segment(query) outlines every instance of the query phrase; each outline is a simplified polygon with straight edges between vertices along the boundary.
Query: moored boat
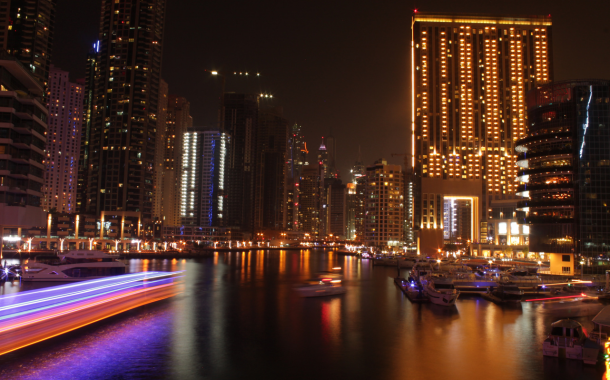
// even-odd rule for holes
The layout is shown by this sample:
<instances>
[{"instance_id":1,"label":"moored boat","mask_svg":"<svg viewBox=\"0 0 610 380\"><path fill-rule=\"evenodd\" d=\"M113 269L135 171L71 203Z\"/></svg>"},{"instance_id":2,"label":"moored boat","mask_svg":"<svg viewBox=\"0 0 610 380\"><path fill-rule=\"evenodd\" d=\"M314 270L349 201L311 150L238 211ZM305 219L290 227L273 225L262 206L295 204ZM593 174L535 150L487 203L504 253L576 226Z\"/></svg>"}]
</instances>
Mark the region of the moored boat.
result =
<instances>
[{"instance_id":1,"label":"moored boat","mask_svg":"<svg viewBox=\"0 0 610 380\"><path fill-rule=\"evenodd\" d=\"M449 278L434 278L428 280L424 288L424 292L429 298L431 302L438 305L447 306L453 306L459 296L459 291L456 290L453 284L453 280Z\"/></svg>"},{"instance_id":2,"label":"moored boat","mask_svg":"<svg viewBox=\"0 0 610 380\"><path fill-rule=\"evenodd\" d=\"M600 348L598 343L588 338L588 334L581 324L576 321L568 319L563 319L552 323L550 333L543 343L543 355L547 356L570 359L581 360L586 364L596 364L599 356Z\"/></svg>"},{"instance_id":3,"label":"moored boat","mask_svg":"<svg viewBox=\"0 0 610 380\"><path fill-rule=\"evenodd\" d=\"M509 283L500 282L497 287L490 287L487 293L483 294L483 297L494 302L500 303L515 302L521 302L524 293L516 284L508 282Z\"/></svg>"},{"instance_id":4,"label":"moored boat","mask_svg":"<svg viewBox=\"0 0 610 380\"><path fill-rule=\"evenodd\" d=\"M74 250L54 256L40 256L29 262L24 266L22 277L23 281L79 281L105 277L125 274L126 270L124 263L118 260L118 256L112 256L100 251Z\"/></svg>"}]
</instances>

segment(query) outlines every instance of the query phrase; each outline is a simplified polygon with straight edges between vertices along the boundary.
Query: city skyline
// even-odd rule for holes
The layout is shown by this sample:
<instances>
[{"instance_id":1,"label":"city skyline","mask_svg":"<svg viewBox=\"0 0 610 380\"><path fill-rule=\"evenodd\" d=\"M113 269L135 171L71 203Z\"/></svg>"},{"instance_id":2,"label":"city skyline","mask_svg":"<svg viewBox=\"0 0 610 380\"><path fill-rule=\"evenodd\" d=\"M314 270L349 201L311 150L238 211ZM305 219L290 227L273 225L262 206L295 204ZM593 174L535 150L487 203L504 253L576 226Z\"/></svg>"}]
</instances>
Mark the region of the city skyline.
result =
<instances>
[{"instance_id":1,"label":"city skyline","mask_svg":"<svg viewBox=\"0 0 610 380\"><path fill-rule=\"evenodd\" d=\"M348 4L340 2L329 5L329 13L347 12L339 23L332 17L320 16L314 4L295 9L288 9L276 2L264 2L246 6L231 14L231 20L222 16L228 5L219 4L199 10L203 5L187 3L178 0L168 4L166 21L168 25L162 77L170 84L172 91L192 101L194 125L214 125L221 88L219 81L205 73L205 69L249 70L261 72L262 89L274 93L284 107L286 118L303 126L308 146L319 146L320 137L333 133L337 140L338 167L343 178L357 157L357 146L362 145L362 162L371 163L380 157L386 157L391 164L403 164L400 157L391 158L389 153L406 153L410 112L405 106L409 104L409 48L411 35L409 18L412 10L471 13L518 14L552 14L553 24L555 41L555 80L609 77L603 65L610 57L610 49L594 49L597 43L594 39L586 39L588 35L610 36L610 32L603 22L603 15L610 13L610 4L599 4L601 10L591 15L586 6L573 9L567 1L551 2L535 2L519 1L508 4L481 4L474 0L457 3L438 1L429 4L386 2L373 6ZM54 64L74 74L73 81L84 75L84 66L79 59L70 58L80 50L84 56L97 36L95 25L99 16L99 4L67 0L58 4ZM255 40L242 39L238 36L247 28L263 29ZM397 135L392 139L369 139L365 132L370 129L381 135ZM320 25L319 30L311 30L307 23L313 17ZM191 26L171 27L178 24L183 25L195 17L204 18ZM230 33L221 33L223 22L235 29ZM263 44L266 39L277 39L278 43ZM368 50L374 54L362 55L360 50ZM227 80L227 91L231 91L231 83ZM75 21L72 15L77 13L80 17Z\"/></svg>"}]
</instances>

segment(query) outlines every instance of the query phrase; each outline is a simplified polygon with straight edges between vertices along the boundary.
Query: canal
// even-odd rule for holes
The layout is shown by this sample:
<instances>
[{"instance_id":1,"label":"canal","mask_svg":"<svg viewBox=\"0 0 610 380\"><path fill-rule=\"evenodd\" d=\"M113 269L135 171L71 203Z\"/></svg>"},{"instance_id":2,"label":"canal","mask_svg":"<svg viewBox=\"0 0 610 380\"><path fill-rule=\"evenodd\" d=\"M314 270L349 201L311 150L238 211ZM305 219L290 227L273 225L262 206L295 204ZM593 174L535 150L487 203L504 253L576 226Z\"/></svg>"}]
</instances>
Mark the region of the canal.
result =
<instances>
[{"instance_id":1,"label":"canal","mask_svg":"<svg viewBox=\"0 0 610 380\"><path fill-rule=\"evenodd\" d=\"M153 270L186 270L184 293L174 298L145 306L0 357L0 375L12 379L245 379L395 379L406 378L429 379L602 379L604 366L586 366L579 362L542 358L542 344L551 323L557 318L539 313L537 304L524 303L518 307L501 307L474 296L461 296L454 309L428 304L411 304L393 284L396 268L375 267L368 261L338 255L332 251L305 250L301 251L260 251L221 253L201 260L129 260L130 272ZM297 296L291 288L320 271L328 270L336 265L343 268L347 294L328 298L304 299ZM4 284L0 292L6 294L29 288L52 284L20 285ZM578 318L588 328L590 318Z\"/></svg>"}]
</instances>

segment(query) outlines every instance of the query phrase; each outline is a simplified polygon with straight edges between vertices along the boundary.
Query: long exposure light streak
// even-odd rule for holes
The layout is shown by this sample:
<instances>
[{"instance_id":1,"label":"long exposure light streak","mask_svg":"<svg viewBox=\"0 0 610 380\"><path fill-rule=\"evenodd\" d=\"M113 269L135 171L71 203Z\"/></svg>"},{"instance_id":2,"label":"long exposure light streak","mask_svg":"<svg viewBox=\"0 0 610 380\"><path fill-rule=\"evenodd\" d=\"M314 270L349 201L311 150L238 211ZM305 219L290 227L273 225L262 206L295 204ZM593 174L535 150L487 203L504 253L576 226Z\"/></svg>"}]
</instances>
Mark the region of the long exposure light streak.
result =
<instances>
[{"instance_id":1,"label":"long exposure light streak","mask_svg":"<svg viewBox=\"0 0 610 380\"><path fill-rule=\"evenodd\" d=\"M0 297L0 355L51 338L134 308L176 295L182 290L182 272L144 272L88 281L75 284L51 287L46 289L31 291Z\"/></svg>"}]
</instances>

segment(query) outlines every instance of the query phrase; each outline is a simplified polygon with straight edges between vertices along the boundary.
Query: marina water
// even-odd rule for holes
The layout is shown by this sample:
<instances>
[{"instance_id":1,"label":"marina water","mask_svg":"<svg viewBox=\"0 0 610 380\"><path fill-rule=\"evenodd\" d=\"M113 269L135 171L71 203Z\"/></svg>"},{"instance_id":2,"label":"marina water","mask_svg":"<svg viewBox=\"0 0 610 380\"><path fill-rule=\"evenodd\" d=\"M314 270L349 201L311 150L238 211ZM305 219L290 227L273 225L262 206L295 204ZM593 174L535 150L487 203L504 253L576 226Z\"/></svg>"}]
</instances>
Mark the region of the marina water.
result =
<instances>
[{"instance_id":1,"label":"marina water","mask_svg":"<svg viewBox=\"0 0 610 380\"><path fill-rule=\"evenodd\" d=\"M587 366L579 362L542 357L542 343L556 317L539 313L537 304L524 303L516 307L502 307L475 296L460 295L455 308L450 308L429 304L411 304L392 282L398 270L387 267L373 267L371 262L323 250L261 251L215 253L213 257L196 260L128 260L129 272L160 270L164 271L186 270L185 292L174 298L145 306L0 357L0 374L10 379L166 379L344 379L466 379L479 378L502 379L601 379L604 372L603 364ZM323 298L299 298L291 288L316 274L337 266L343 267L347 294ZM7 284L0 289L5 294L52 284ZM587 327L591 329L590 318L576 318Z\"/></svg>"}]
</instances>

